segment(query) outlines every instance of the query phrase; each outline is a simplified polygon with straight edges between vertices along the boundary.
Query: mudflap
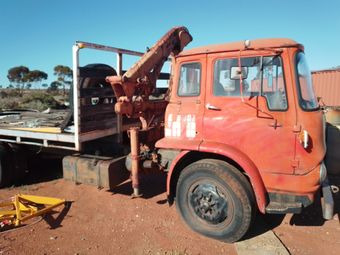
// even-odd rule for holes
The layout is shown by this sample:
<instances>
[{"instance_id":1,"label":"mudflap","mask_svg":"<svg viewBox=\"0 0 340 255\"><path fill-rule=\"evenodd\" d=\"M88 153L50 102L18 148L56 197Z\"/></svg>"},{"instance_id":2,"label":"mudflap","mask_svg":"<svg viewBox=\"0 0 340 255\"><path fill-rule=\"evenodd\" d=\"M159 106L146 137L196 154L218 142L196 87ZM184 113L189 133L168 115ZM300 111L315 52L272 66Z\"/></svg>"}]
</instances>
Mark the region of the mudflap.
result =
<instances>
[{"instance_id":1,"label":"mudflap","mask_svg":"<svg viewBox=\"0 0 340 255\"><path fill-rule=\"evenodd\" d=\"M72 182L93 185L99 188L113 189L115 187L128 179L131 173L125 169L125 162L126 156L122 157L115 158L107 157L102 157L90 155L74 155L72 156L67 156L63 158L63 175L64 179L74 181Z\"/></svg>"},{"instance_id":2,"label":"mudflap","mask_svg":"<svg viewBox=\"0 0 340 255\"><path fill-rule=\"evenodd\" d=\"M331 189L331 186L327 177L322 184L322 196L321 203L322 207L323 217L325 220L329 220L333 218L334 214L334 202Z\"/></svg>"}]
</instances>

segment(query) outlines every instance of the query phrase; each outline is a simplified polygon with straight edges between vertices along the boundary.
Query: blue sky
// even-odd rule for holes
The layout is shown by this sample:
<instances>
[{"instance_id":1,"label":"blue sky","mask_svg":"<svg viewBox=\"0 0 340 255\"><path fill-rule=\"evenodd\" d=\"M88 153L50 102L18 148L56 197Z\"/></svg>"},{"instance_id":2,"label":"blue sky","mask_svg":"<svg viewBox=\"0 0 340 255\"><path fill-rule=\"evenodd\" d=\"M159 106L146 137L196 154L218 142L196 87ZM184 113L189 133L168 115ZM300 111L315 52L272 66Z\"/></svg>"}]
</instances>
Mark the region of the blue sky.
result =
<instances>
[{"instance_id":1,"label":"blue sky","mask_svg":"<svg viewBox=\"0 0 340 255\"><path fill-rule=\"evenodd\" d=\"M1 0L0 6L0 85L7 86L9 83L6 77L9 68L20 65L25 65L32 70L37 69L44 71L50 75L47 84L54 80L53 67L59 64L71 66L72 62L71 47L76 40L87 41L140 51L144 51L147 46L152 46L154 42L173 26L183 25L188 27L194 39L186 48L190 48L205 45L248 39L278 37L286 37L294 39L305 45L305 50L312 70L324 69L340 65L340 1L317 1L313 0L307 1L289 0L281 1L209 0L183 1L177 0L168 1L154 0L144 1L84 0L80 1L62 0L55 1L41 0ZM116 63L111 54L84 52L81 64L104 62L110 64ZM133 59L126 61L126 68L132 63Z\"/></svg>"}]
</instances>

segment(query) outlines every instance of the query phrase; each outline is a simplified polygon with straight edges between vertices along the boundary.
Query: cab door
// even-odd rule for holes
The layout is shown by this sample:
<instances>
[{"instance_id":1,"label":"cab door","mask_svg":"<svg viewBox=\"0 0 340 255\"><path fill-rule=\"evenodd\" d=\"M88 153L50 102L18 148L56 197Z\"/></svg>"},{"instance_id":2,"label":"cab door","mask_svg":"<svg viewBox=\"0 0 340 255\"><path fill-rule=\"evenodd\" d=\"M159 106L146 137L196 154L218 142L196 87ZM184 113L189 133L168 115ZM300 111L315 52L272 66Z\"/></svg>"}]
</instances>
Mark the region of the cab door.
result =
<instances>
[{"instance_id":1,"label":"cab door","mask_svg":"<svg viewBox=\"0 0 340 255\"><path fill-rule=\"evenodd\" d=\"M206 82L206 55L204 54L192 56L180 57L176 59L171 96L171 98L166 111L165 120L165 138L170 139L176 143L173 147L178 147L192 149L197 149L202 139L202 124L204 108L205 80Z\"/></svg>"},{"instance_id":2,"label":"cab door","mask_svg":"<svg viewBox=\"0 0 340 255\"><path fill-rule=\"evenodd\" d=\"M305 54L299 50L292 51L291 54L295 64L293 72L295 72L297 84L296 83L298 105L297 110L297 131L300 131L299 136L296 140L296 159L297 167L295 171L296 174L305 174L314 169L322 163L326 152L325 137L325 122L322 110L320 108L313 88L311 72L308 66Z\"/></svg>"},{"instance_id":3,"label":"cab door","mask_svg":"<svg viewBox=\"0 0 340 255\"><path fill-rule=\"evenodd\" d=\"M210 54L207 59L207 75L209 79L207 83L204 121L203 126L203 133L204 141L211 141L225 144L243 153L253 161L259 170L263 172L293 174L295 136L293 129L296 122L295 106L289 92L290 80L285 78L285 74L290 71L284 67L284 52L279 56L273 56L266 52L248 52L248 56L241 56L242 71L239 70L238 58L239 52L235 53L226 53Z\"/></svg>"}]
</instances>

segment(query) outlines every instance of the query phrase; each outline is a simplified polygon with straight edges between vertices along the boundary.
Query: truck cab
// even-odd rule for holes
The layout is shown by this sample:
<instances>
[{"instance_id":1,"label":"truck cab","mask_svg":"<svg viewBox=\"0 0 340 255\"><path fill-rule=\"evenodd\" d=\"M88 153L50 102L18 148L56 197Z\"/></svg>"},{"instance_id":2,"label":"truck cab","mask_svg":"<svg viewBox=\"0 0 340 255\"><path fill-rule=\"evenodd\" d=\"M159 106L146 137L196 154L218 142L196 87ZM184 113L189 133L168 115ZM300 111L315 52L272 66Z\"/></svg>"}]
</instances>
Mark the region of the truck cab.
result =
<instances>
[{"instance_id":1,"label":"truck cab","mask_svg":"<svg viewBox=\"0 0 340 255\"><path fill-rule=\"evenodd\" d=\"M173 69L170 98L165 115L165 137L156 143L156 147L160 148L163 154L176 151L176 156L169 161L168 192L170 199L175 198L180 214L192 229L208 236L226 241L237 241L246 231L250 222L247 218L251 217L254 202L261 213L298 213L313 202L322 182L326 179L326 169L323 163L326 150L325 145L325 126L322 112L313 91L311 76L302 45L290 39L263 39L203 47L184 51L173 59ZM245 224L236 225L230 218L238 218Z\"/></svg>"}]
</instances>

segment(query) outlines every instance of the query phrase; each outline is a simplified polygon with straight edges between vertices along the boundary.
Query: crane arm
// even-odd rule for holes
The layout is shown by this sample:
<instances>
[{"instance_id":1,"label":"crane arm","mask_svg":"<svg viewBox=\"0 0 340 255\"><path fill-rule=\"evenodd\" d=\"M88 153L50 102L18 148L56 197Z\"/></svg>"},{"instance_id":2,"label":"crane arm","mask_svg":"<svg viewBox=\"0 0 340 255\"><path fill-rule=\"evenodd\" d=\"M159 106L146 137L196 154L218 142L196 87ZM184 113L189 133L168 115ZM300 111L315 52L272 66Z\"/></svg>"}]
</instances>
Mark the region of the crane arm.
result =
<instances>
[{"instance_id":1,"label":"crane arm","mask_svg":"<svg viewBox=\"0 0 340 255\"><path fill-rule=\"evenodd\" d=\"M171 54L175 56L180 53L187 44L192 41L192 37L186 27L174 27L169 31L149 50L128 70L121 76L107 76L106 81L110 83L117 99L117 102L115 106L115 111L120 114L125 114L125 115L138 117L141 113L151 107L152 109L152 104L148 103L150 94L153 92L156 86L156 82L158 78L165 61L166 61ZM139 95L138 102L134 101L133 95Z\"/></svg>"}]
</instances>

